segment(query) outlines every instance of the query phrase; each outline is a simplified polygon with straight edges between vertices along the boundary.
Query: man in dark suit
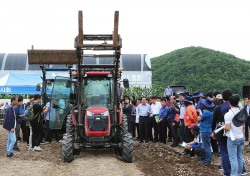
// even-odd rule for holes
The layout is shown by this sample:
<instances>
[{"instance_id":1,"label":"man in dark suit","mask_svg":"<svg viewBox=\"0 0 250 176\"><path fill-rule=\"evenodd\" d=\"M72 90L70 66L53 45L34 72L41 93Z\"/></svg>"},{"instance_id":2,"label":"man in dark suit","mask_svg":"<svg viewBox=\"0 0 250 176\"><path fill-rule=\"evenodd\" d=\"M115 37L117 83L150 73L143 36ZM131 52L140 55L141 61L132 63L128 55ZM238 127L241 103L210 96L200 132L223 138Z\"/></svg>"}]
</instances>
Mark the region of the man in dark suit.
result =
<instances>
[{"instance_id":1,"label":"man in dark suit","mask_svg":"<svg viewBox=\"0 0 250 176\"><path fill-rule=\"evenodd\" d=\"M14 145L16 141L15 129L16 127L16 117L15 112L13 107L16 105L17 105L18 100L15 96L11 98L11 105L6 109L5 120L4 118L3 128L7 130L8 134L7 151L7 157L11 158L13 155L13 151Z\"/></svg>"}]
</instances>

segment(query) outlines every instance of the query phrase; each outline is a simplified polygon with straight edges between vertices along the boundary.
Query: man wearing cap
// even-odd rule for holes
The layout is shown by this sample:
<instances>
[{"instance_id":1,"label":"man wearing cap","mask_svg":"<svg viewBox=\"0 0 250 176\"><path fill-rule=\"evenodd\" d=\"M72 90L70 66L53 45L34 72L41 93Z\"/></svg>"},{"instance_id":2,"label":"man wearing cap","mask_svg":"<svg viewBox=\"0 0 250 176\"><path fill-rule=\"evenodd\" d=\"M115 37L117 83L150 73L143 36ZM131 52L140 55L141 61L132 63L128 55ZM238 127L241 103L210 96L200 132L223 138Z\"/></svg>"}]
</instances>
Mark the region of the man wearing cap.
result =
<instances>
[{"instance_id":1,"label":"man wearing cap","mask_svg":"<svg viewBox=\"0 0 250 176\"><path fill-rule=\"evenodd\" d=\"M203 105L205 109L202 114L202 115L198 117L198 119L200 122L200 126L201 136L203 144L203 148L205 149L206 157L204 161L202 162L205 164L211 164L212 158L211 143L212 125L213 114L213 110L215 106L215 105L212 101L213 99L209 97L207 97L203 103Z\"/></svg>"},{"instance_id":2,"label":"man wearing cap","mask_svg":"<svg viewBox=\"0 0 250 176\"><path fill-rule=\"evenodd\" d=\"M216 107L222 104L223 104L222 96L223 95L218 92L214 92L213 95L213 102L216 106Z\"/></svg>"},{"instance_id":3,"label":"man wearing cap","mask_svg":"<svg viewBox=\"0 0 250 176\"><path fill-rule=\"evenodd\" d=\"M188 150L190 154L190 156L194 156L195 153L201 161L205 161L205 151L203 147L202 149L202 140L200 136L200 128L196 125L191 128L191 131L194 136L194 140L186 145L185 148L186 152Z\"/></svg>"},{"instance_id":4,"label":"man wearing cap","mask_svg":"<svg viewBox=\"0 0 250 176\"><path fill-rule=\"evenodd\" d=\"M195 105L196 109L196 110L200 110L198 109L202 110L202 101L203 101L202 97L204 96L203 93L198 92L194 92L192 96L195 101L196 107Z\"/></svg>"},{"instance_id":5,"label":"man wearing cap","mask_svg":"<svg viewBox=\"0 0 250 176\"><path fill-rule=\"evenodd\" d=\"M231 175L241 175L243 170L244 161L243 160L243 147L244 143L243 126L245 122L245 121L242 120L238 118L234 117L240 110L238 106L239 100L240 100L239 96L230 96L229 101L231 108L224 116L225 120L225 127L227 139L227 146L229 158L231 165Z\"/></svg>"}]
</instances>

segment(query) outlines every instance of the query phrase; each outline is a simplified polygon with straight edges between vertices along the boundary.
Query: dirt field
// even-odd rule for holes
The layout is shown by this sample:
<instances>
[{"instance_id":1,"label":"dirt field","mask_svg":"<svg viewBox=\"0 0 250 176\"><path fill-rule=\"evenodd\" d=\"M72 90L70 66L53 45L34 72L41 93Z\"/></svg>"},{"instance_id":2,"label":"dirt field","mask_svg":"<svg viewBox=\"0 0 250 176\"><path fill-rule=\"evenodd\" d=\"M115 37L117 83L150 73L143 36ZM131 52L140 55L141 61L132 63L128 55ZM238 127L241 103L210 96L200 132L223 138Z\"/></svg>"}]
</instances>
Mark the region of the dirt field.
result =
<instances>
[{"instance_id":1,"label":"dirt field","mask_svg":"<svg viewBox=\"0 0 250 176\"><path fill-rule=\"evenodd\" d=\"M113 151L109 149L91 149L85 150L71 163L64 163L61 158L61 143L53 142L50 144L40 146L44 149L42 152L37 152L27 151L26 144L24 143L18 143L18 145L21 150L20 152L14 152L14 156L11 159L6 157L6 150L7 134L1 125L0 130L0 166L1 176L13 176L11 175L28 176L34 175L37 176L43 176L47 175L51 176L58 175L62 176L71 175L84 175L88 176L101 175L108 176L112 175L116 176L141 175L152 175L163 176L167 175L172 176L185 176L189 175L196 176L220 175L216 165L205 166L194 157L185 157L181 155L182 149L178 148L173 149L167 145L150 143L148 144L139 144L136 140L134 143L134 163L125 163L121 161L117 155L115 155ZM214 157L214 163L218 164L218 157Z\"/></svg>"}]
</instances>

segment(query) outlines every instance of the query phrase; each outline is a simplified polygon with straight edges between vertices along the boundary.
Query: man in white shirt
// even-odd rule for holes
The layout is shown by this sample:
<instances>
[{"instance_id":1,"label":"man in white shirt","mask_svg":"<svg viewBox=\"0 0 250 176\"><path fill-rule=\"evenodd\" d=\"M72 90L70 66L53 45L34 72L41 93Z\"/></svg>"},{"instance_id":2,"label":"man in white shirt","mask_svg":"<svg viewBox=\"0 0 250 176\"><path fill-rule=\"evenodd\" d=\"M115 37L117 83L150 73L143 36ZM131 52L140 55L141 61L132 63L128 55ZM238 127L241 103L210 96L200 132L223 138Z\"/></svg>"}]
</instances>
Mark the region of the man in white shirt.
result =
<instances>
[{"instance_id":1,"label":"man in white shirt","mask_svg":"<svg viewBox=\"0 0 250 176\"><path fill-rule=\"evenodd\" d=\"M151 122L152 125L153 123L154 131L154 138L153 142L156 143L154 142L159 142L158 126L155 118L157 117L155 116L159 116L159 114L161 107L162 107L160 102L156 101L156 97L154 96L153 96L149 99L151 99L152 105L151 103L152 116L149 118ZM149 130L152 135L152 126Z\"/></svg>"},{"instance_id":2,"label":"man in white shirt","mask_svg":"<svg viewBox=\"0 0 250 176\"><path fill-rule=\"evenodd\" d=\"M245 122L233 118L237 118L235 117L234 117L240 110L238 106L239 100L240 100L239 96L230 96L229 101L231 108L225 115L224 117L225 121L225 127L227 139L227 146L229 157L229 158L231 165L231 175L241 175L243 168L244 163L243 158L243 147L244 143L243 126ZM237 123L234 121L237 120Z\"/></svg>"},{"instance_id":3,"label":"man in white shirt","mask_svg":"<svg viewBox=\"0 0 250 176\"><path fill-rule=\"evenodd\" d=\"M184 141L184 137L185 133L184 132L185 127L184 120L184 115L186 112L186 107L183 101L183 100L185 96L185 95L184 93L180 93L179 97L180 105L180 121L181 135L181 140Z\"/></svg>"}]
</instances>

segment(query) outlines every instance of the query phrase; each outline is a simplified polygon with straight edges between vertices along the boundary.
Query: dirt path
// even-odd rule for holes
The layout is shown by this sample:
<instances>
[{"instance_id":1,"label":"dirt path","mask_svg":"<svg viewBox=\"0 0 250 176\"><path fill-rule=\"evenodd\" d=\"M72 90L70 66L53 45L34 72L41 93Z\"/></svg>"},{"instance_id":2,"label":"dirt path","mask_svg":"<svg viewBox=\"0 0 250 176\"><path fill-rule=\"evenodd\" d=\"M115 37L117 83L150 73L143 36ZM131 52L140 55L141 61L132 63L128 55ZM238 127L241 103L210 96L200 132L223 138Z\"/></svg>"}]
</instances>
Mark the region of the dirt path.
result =
<instances>
[{"instance_id":1,"label":"dirt path","mask_svg":"<svg viewBox=\"0 0 250 176\"><path fill-rule=\"evenodd\" d=\"M72 163L63 163L61 156L61 143L53 142L50 144L40 146L45 150L43 152L37 152L27 151L26 144L24 143L18 143L18 145L21 150L20 152L14 152L14 157L10 159L6 157L6 150L7 134L4 129L0 125L0 135L1 133L0 142L0 175L3 176L17 176L15 175L24 176L22 175L29 176L48 176L46 175L52 176L57 175L64 176L72 175L91 176L98 175L109 176L111 175L118 176L139 175L145 175L137 168L135 163L125 163L119 160L112 150L107 149L93 150L86 150L79 155Z\"/></svg>"},{"instance_id":2,"label":"dirt path","mask_svg":"<svg viewBox=\"0 0 250 176\"><path fill-rule=\"evenodd\" d=\"M158 143L139 144L138 141L134 141L133 163L125 163L122 161L115 155L113 150L107 149L85 149L72 163L64 163L61 158L61 144L57 142L53 142L50 144L40 146L44 149L42 152L36 152L28 151L25 143L18 143L18 145L21 150L20 152L14 152L14 157L10 159L6 157L6 152L7 134L0 124L0 176L7 176L66 176L74 175L79 176L94 176L98 175L107 176L140 176L144 175L149 176L206 176L210 175L215 176L221 175L217 168L220 160L217 156L213 156L213 161L214 165L205 165L198 161L196 157L185 157L181 154L184 150L181 148L171 148L169 143L166 145ZM244 151L245 159L245 167L249 170L250 147L246 146Z\"/></svg>"}]
</instances>

